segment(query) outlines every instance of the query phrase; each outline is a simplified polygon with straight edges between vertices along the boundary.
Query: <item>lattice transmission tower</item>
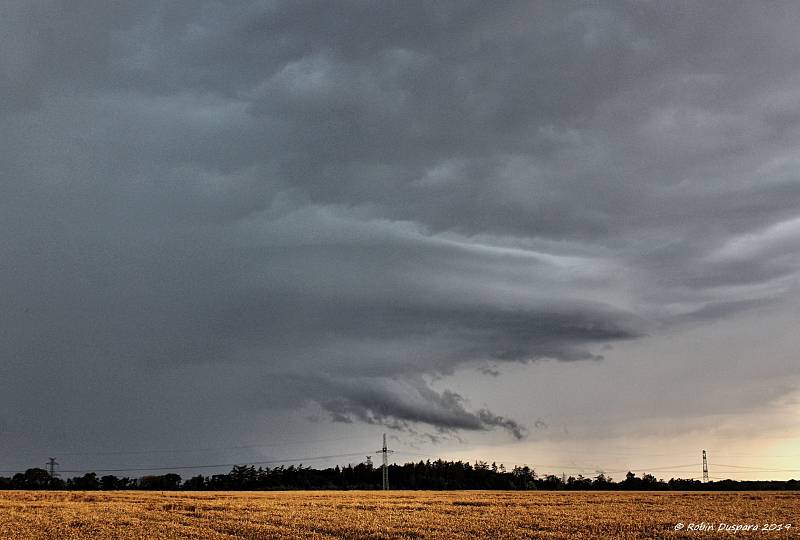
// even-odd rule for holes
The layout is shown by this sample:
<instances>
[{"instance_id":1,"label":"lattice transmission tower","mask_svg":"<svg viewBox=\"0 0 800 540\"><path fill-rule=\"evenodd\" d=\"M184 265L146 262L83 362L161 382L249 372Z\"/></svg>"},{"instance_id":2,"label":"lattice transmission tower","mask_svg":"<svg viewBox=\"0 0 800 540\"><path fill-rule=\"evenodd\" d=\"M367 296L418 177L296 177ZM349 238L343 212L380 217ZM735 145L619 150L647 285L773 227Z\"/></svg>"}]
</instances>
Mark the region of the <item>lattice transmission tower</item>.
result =
<instances>
[{"instance_id":1,"label":"lattice transmission tower","mask_svg":"<svg viewBox=\"0 0 800 540\"><path fill-rule=\"evenodd\" d=\"M388 454L393 453L392 449L388 451L386 439L386 435L384 432L383 437L383 445L382 449L377 451L382 454L382 490L389 490L388 465Z\"/></svg>"},{"instance_id":2,"label":"lattice transmission tower","mask_svg":"<svg viewBox=\"0 0 800 540\"><path fill-rule=\"evenodd\" d=\"M703 482L705 483L709 482L708 466L706 450L702 450L702 460L703 478Z\"/></svg>"},{"instance_id":3,"label":"lattice transmission tower","mask_svg":"<svg viewBox=\"0 0 800 540\"><path fill-rule=\"evenodd\" d=\"M50 457L47 464L48 470L51 479L56 477L58 473L56 471L56 466L59 465L56 461L56 459L52 457Z\"/></svg>"}]
</instances>

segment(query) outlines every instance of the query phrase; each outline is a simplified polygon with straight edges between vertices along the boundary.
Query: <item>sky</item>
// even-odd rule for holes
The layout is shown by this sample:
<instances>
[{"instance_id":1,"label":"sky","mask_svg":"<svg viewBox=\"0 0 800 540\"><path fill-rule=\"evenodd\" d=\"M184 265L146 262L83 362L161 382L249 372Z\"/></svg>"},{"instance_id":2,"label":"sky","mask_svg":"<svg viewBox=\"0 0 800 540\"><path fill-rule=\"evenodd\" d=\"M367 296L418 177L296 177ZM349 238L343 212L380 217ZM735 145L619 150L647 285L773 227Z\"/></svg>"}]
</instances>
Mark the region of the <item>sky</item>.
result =
<instances>
[{"instance_id":1,"label":"sky","mask_svg":"<svg viewBox=\"0 0 800 540\"><path fill-rule=\"evenodd\" d=\"M712 478L800 478L800 368L796 330L800 314L800 7L794 2L403 2L6 0L0 11L0 470L22 470L56 456L63 471L217 465L300 459L315 465L356 462L376 450L385 431L398 462L439 457L533 465L538 472L622 476L626 470L685 478L700 476L700 451L707 448Z\"/></svg>"}]
</instances>

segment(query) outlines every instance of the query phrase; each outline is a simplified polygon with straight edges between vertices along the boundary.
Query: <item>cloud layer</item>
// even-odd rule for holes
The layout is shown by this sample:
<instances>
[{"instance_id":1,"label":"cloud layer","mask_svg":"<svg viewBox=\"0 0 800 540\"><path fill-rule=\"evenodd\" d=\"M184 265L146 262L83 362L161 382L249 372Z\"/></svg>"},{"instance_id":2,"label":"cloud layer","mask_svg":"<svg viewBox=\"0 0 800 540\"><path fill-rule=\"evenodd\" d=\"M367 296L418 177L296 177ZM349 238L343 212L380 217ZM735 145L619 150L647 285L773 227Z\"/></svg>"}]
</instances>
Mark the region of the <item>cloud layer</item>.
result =
<instances>
[{"instance_id":1,"label":"cloud layer","mask_svg":"<svg viewBox=\"0 0 800 540\"><path fill-rule=\"evenodd\" d=\"M6 2L0 9L0 144L0 287L2 298L0 401L25 411L12 432L47 415L48 395L60 395L75 412L98 418L88 432L107 430L123 407L114 402L152 403L190 417L194 389L227 408L253 407L297 411L313 402L334 420L445 432L502 428L518 439L528 429L514 421L515 411L493 412L440 379L464 368L492 375L509 362L597 360L607 345L738 313L795 294L800 243L797 145L800 139L797 38L800 11L792 4L701 3L519 3L183 2L119 5L88 1ZM179 371L183 389L165 397L161 383ZM211 405L201 422L215 423Z\"/></svg>"}]
</instances>

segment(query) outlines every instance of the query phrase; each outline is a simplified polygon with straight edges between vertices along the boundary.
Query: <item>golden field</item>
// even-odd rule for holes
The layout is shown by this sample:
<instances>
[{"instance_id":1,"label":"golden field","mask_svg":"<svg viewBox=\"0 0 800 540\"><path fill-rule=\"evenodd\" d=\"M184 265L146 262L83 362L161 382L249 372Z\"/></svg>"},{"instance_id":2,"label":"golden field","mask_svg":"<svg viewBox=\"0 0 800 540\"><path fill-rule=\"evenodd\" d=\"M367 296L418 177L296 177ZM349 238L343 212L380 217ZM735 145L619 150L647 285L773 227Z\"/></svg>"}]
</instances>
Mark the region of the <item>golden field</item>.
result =
<instances>
[{"instance_id":1,"label":"golden field","mask_svg":"<svg viewBox=\"0 0 800 540\"><path fill-rule=\"evenodd\" d=\"M339 491L285 492L61 492L0 491L0 539L256 539L333 538L356 539L542 538L551 539L586 538L615 539L662 538L800 538L800 494L787 492L700 493L654 492L418 492L402 491L378 492ZM718 524L793 524L790 530L747 532L717 532ZM688 523L713 524L713 530L686 530ZM681 531L674 530L678 521L685 525Z\"/></svg>"}]
</instances>

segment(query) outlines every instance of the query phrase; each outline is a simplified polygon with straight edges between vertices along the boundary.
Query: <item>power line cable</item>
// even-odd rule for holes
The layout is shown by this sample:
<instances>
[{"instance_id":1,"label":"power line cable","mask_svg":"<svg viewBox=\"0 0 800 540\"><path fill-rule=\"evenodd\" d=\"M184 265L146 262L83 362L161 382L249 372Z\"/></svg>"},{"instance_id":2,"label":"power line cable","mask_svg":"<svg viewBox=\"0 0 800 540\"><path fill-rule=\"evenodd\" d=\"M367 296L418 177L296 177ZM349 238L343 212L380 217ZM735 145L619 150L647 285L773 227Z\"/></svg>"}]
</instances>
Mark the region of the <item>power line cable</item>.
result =
<instances>
[{"instance_id":1,"label":"power line cable","mask_svg":"<svg viewBox=\"0 0 800 540\"><path fill-rule=\"evenodd\" d=\"M266 448L286 446L340 441L347 440L351 441L373 439L373 437L339 437L335 438L308 440L298 440L283 442L223 447L189 448L181 449L158 449L107 451L64 452L51 450L51 452L60 456L76 456L91 455L95 456L108 455L133 455L163 453L180 453L209 452L248 449ZM31 449L25 450L18 451L34 452Z\"/></svg>"},{"instance_id":2,"label":"power line cable","mask_svg":"<svg viewBox=\"0 0 800 540\"><path fill-rule=\"evenodd\" d=\"M751 470L755 472L800 472L800 469L773 468L756 467L748 466L731 465L719 464L715 464L715 467L725 467L730 468Z\"/></svg>"},{"instance_id":3,"label":"power line cable","mask_svg":"<svg viewBox=\"0 0 800 540\"><path fill-rule=\"evenodd\" d=\"M606 469L596 466L583 466L559 464L546 464L528 465L532 467L560 470L572 470L578 472L624 473L630 471L642 471L648 473L675 473L688 472L680 469L699 467L697 463L652 467L629 467L622 469ZM108 472L130 472L155 471L205 469L231 467L242 465L241 463L200 464L164 466L67 469L60 470L63 473ZM245 465L271 465L285 463L295 463L347 457L361 456L373 453L368 451L295 458L249 461ZM719 464L714 463L716 467L739 469L735 474L752 474L772 472L781 473L800 472L800 469L769 468L741 465ZM441 456L416 452L397 450L398 454L441 458ZM0 470L0 473L13 473L22 472L18 469L13 470ZM270 446L272 445L249 445L248 447ZM510 466L517 466L521 464L509 463ZM122 455L128 452L118 452ZM327 442L320 439L318 442ZM505 461L500 463L505 466Z\"/></svg>"},{"instance_id":4,"label":"power line cable","mask_svg":"<svg viewBox=\"0 0 800 540\"><path fill-rule=\"evenodd\" d=\"M181 470L231 467L243 465L242 463L226 463L222 464L192 465L157 466L151 467L123 468L110 468L108 469L98 468L73 469L75 470L63 469L59 471L63 473L109 472L126 472L149 471ZM281 459L262 461L254 461L243 464L248 466L255 465L266 465L286 463L292 463L330 459L344 457L364 456L370 452L358 452L353 453L297 458ZM1 473L16 473L22 471L16 470L2 470Z\"/></svg>"}]
</instances>

